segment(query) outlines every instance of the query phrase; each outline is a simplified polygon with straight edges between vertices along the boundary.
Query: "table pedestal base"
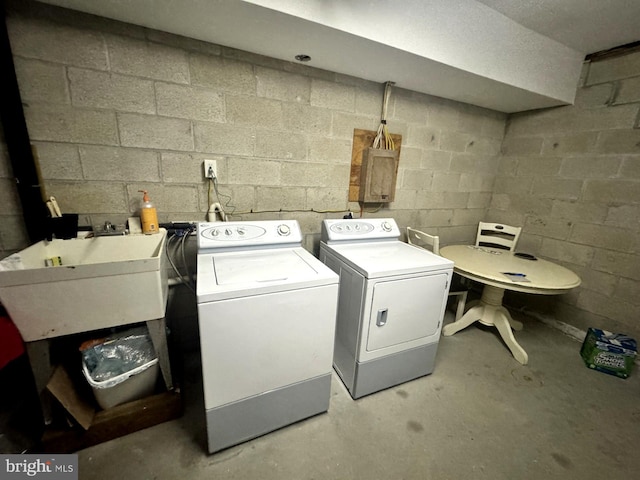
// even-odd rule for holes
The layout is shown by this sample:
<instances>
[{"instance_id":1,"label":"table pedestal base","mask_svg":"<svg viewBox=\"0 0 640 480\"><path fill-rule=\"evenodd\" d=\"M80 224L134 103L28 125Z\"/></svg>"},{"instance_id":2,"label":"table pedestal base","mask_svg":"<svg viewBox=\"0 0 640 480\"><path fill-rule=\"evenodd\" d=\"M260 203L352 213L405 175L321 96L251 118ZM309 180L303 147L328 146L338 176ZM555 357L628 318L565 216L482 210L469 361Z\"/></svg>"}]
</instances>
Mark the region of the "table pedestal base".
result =
<instances>
[{"instance_id":1,"label":"table pedestal base","mask_svg":"<svg viewBox=\"0 0 640 480\"><path fill-rule=\"evenodd\" d=\"M444 336L450 336L472 324L477 321L488 326L495 326L505 343L512 353L515 359L522 364L526 365L528 361L528 355L515 339L512 330L522 330L523 326L521 322L513 320L507 309L501 305L504 294L504 289L485 284L480 302L469 309L458 321L444 326L442 331Z\"/></svg>"}]
</instances>

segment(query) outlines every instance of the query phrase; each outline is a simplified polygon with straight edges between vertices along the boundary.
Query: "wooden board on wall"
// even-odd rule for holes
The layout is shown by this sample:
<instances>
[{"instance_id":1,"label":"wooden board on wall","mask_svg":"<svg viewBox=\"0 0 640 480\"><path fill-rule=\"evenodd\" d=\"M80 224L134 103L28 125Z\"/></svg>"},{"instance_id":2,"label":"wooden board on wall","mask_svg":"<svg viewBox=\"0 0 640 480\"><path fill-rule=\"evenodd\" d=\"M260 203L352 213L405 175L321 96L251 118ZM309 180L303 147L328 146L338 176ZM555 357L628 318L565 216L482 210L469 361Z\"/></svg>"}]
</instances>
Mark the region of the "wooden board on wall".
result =
<instances>
[{"instance_id":1,"label":"wooden board on wall","mask_svg":"<svg viewBox=\"0 0 640 480\"><path fill-rule=\"evenodd\" d=\"M361 182L361 171L363 155L363 151L372 146L377 133L376 131L372 131L360 129L354 129L352 154L349 189L349 196L348 200L351 202L358 202ZM400 153L402 135L390 133L390 135L395 144L395 149Z\"/></svg>"}]
</instances>

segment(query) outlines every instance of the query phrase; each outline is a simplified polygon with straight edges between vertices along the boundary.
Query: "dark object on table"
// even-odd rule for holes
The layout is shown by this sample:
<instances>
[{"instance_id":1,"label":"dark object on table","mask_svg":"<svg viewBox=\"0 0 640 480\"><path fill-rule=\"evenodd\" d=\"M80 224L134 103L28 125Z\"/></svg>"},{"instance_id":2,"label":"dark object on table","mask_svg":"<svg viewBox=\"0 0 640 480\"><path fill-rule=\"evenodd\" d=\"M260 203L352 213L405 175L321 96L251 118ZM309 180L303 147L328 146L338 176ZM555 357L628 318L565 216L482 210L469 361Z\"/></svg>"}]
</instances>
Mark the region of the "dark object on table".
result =
<instances>
[{"instance_id":1,"label":"dark object on table","mask_svg":"<svg viewBox=\"0 0 640 480\"><path fill-rule=\"evenodd\" d=\"M519 252L514 254L516 257L528 260L532 260L533 261L537 260L537 259L534 255L526 253Z\"/></svg>"}]
</instances>

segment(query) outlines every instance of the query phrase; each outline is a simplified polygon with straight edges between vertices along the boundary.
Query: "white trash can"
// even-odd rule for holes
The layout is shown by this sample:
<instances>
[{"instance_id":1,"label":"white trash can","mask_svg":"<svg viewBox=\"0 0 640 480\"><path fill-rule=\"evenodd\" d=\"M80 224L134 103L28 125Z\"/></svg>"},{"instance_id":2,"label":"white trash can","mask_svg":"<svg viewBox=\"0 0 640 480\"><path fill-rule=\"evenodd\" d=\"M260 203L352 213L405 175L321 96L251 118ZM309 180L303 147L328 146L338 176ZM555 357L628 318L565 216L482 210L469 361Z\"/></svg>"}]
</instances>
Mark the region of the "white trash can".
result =
<instances>
[{"instance_id":1,"label":"white trash can","mask_svg":"<svg viewBox=\"0 0 640 480\"><path fill-rule=\"evenodd\" d=\"M149 362L130 371L105 381L95 381L91 376L84 361L83 362L83 371L84 375L92 389L97 402L104 409L146 397L154 393L155 386L159 370L158 359L156 358Z\"/></svg>"},{"instance_id":2,"label":"white trash can","mask_svg":"<svg viewBox=\"0 0 640 480\"><path fill-rule=\"evenodd\" d=\"M159 362L146 327L137 327L115 335L87 348L82 348L82 371L93 392L98 403L104 410L120 404L146 397L154 393L156 383L159 373Z\"/></svg>"}]
</instances>

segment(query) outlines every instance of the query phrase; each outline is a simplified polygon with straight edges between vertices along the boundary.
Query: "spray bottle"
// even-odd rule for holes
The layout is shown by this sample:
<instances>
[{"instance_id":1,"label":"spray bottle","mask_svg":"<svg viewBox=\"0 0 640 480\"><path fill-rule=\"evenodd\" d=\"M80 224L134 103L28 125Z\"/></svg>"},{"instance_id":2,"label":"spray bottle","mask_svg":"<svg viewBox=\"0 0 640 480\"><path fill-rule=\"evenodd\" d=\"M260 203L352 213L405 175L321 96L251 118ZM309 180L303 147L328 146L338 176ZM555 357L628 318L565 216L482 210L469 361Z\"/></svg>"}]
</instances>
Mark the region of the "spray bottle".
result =
<instances>
[{"instance_id":1,"label":"spray bottle","mask_svg":"<svg viewBox=\"0 0 640 480\"><path fill-rule=\"evenodd\" d=\"M143 234L153 234L158 233L159 229L158 224L157 212L155 206L151 202L148 195L148 191L142 190L138 191L143 194L143 204L140 211L140 215L142 227Z\"/></svg>"}]
</instances>

